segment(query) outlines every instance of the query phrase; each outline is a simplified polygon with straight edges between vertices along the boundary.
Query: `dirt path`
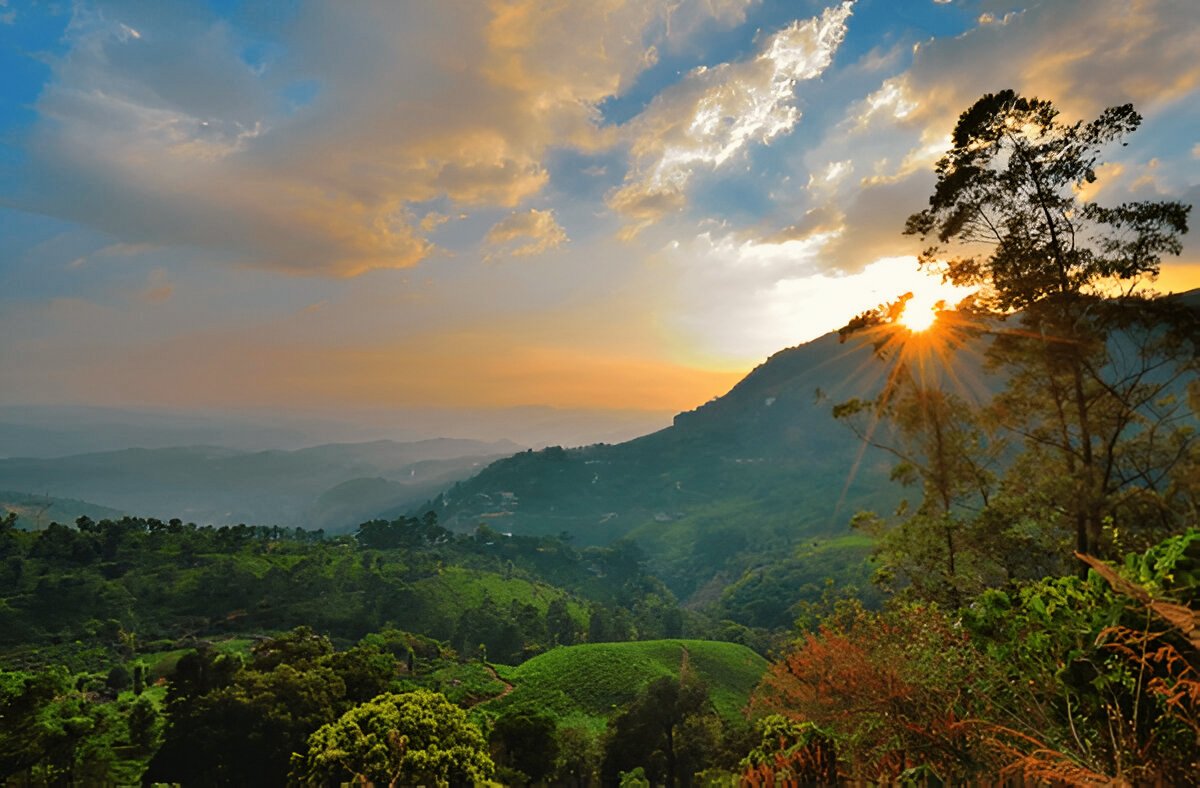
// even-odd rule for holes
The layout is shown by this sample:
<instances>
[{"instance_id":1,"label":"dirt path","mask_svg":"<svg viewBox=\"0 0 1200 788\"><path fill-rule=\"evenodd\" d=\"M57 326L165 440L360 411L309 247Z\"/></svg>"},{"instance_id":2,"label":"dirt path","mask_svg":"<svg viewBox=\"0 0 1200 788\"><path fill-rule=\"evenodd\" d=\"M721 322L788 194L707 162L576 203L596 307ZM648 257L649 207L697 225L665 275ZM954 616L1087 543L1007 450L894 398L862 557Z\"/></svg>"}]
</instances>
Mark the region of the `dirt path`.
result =
<instances>
[{"instance_id":1,"label":"dirt path","mask_svg":"<svg viewBox=\"0 0 1200 788\"><path fill-rule=\"evenodd\" d=\"M500 677L492 665L484 663L484 666L494 679L504 685L504 689L499 695L478 701L471 706L482 705L499 699L504 697L511 693L516 688L513 684Z\"/></svg>"}]
</instances>

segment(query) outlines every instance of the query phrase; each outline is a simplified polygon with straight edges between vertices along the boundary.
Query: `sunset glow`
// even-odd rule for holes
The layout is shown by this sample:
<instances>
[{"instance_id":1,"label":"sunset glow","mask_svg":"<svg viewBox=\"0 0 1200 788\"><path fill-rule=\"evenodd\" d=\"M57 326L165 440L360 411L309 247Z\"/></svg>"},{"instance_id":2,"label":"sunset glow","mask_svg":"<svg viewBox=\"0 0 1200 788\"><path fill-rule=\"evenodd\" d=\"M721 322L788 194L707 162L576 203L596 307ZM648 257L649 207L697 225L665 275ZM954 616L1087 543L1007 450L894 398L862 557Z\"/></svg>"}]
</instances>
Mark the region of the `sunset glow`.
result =
<instances>
[{"instance_id":1,"label":"sunset glow","mask_svg":"<svg viewBox=\"0 0 1200 788\"><path fill-rule=\"evenodd\" d=\"M1085 196L1107 206L1153 194L1192 203L1200 192L1200 67L1193 56L1194 7L1166 0L1129 7L1109 0L1029 0L1002 16L984 2L792 2L788 0L617 0L600 4L398 2L374 5L301 2L259 14L225 2L45 4L11 0L0 5L0 68L13 76L0 91L0 168L0 404L53 403L147 407L387 408L394 407L641 409L668 417L721 394L767 356L836 329L860 311L913 292L903 323L913 333L929 330L938 300L951 310L966 294L917 269L918 241L901 233L907 216L923 207L957 114L984 91L1005 87L1053 99L1069 117L1091 117L1111 103L1134 102L1147 130L1114 151ZM1159 289L1183 290L1198 283L1200 233L1190 234L1180 257L1165 259Z\"/></svg>"},{"instance_id":2,"label":"sunset glow","mask_svg":"<svg viewBox=\"0 0 1200 788\"><path fill-rule=\"evenodd\" d=\"M907 302L899 317L899 321L911 332L922 332L931 328L937 320L939 313L948 308L945 297L939 294L938 289L932 288L925 288L919 295L915 293ZM947 292L952 292L963 298L968 291L951 288L946 288Z\"/></svg>"},{"instance_id":3,"label":"sunset glow","mask_svg":"<svg viewBox=\"0 0 1200 788\"><path fill-rule=\"evenodd\" d=\"M901 322L911 332L922 332L933 326L937 317L937 311L935 307L928 305L917 304L910 302L900 317Z\"/></svg>"}]
</instances>

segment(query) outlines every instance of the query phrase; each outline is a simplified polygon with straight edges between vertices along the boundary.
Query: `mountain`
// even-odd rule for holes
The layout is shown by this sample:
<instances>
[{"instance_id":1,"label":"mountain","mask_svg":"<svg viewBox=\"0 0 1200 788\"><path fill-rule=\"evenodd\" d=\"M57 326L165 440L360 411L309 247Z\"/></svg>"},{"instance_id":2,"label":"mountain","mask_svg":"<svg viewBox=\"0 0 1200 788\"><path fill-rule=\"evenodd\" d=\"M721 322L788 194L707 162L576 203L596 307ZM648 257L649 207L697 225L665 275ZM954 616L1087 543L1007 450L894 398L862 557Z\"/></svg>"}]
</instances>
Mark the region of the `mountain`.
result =
<instances>
[{"instance_id":1,"label":"mountain","mask_svg":"<svg viewBox=\"0 0 1200 788\"><path fill-rule=\"evenodd\" d=\"M156 448L201 445L217 445L248 451L266 448L294 449L323 442L311 439L307 430L295 423L265 423L247 418L220 418L199 414L78 406L0 405L0 457L57 457L117 450L131 447Z\"/></svg>"},{"instance_id":2,"label":"mountain","mask_svg":"<svg viewBox=\"0 0 1200 788\"><path fill-rule=\"evenodd\" d=\"M176 517L205 524L248 523L346 530L386 509L400 511L426 499L455 480L470 476L490 461L522 448L508 441L484 442L459 439L437 439L405 443L382 441L353 444L329 444L291 451L246 452L222 447L198 446L147 449L137 448L53 458L13 458L0 460L0 488L46 497L77 498L129 513L164 518ZM371 496L359 498L354 491L371 487Z\"/></svg>"},{"instance_id":3,"label":"mountain","mask_svg":"<svg viewBox=\"0 0 1200 788\"><path fill-rule=\"evenodd\" d=\"M448 527L467 530L483 522L499 531L526 534L568 534L580 544L604 544L626 536L634 538L650 557L651 566L680 595L697 603L714 599L728 586L757 578L763 589L772 587L768 573L785 571L792 585L810 583L819 597L827 565L846 566L855 582L866 582L865 556L870 542L847 534L850 517L863 508L889 513L899 501L900 491L888 478L894 458L864 445L847 426L831 418L832 405L851 398L872 396L880 390L885 366L863 342L841 343L834 333L774 355L723 396L675 417L672 427L622 444L524 452L494 463L470 479L459 483L430 504ZM987 397L988 387L976 348L960 349L950 363L969 396ZM934 353L929 362L931 374L949 374Z\"/></svg>"}]
</instances>

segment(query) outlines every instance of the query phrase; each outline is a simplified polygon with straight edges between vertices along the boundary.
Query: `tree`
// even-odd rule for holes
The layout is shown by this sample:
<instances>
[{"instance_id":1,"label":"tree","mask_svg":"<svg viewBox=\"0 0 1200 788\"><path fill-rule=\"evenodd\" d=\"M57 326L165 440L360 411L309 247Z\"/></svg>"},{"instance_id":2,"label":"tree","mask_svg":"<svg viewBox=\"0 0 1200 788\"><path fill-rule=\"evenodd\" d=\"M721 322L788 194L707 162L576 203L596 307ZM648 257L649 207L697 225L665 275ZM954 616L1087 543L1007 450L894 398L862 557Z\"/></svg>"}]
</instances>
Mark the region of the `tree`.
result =
<instances>
[{"instance_id":1,"label":"tree","mask_svg":"<svg viewBox=\"0 0 1200 788\"><path fill-rule=\"evenodd\" d=\"M490 739L498 766L514 771L520 782L529 783L541 783L554 769L559 750L555 720L546 714L527 710L521 710L500 717L495 722Z\"/></svg>"},{"instance_id":2,"label":"tree","mask_svg":"<svg viewBox=\"0 0 1200 788\"><path fill-rule=\"evenodd\" d=\"M107 719L101 711L106 704L91 703L85 692L75 687L73 677L64 667L56 667L33 674L0 672L0 766L0 781L15 785L88 783L83 770L90 769L95 782L111 782L110 775L97 773L106 767L105 763L87 757L89 739L103 733Z\"/></svg>"},{"instance_id":3,"label":"tree","mask_svg":"<svg viewBox=\"0 0 1200 788\"><path fill-rule=\"evenodd\" d=\"M995 480L992 469L1003 447L983 428L978 410L960 397L943 389L939 381L925 379L912 373L902 358L891 376L893 383L872 401L854 399L834 407L834 416L847 422L863 440L896 456L892 477L906 486L919 486L923 496L913 511L902 505L907 516L897 527L885 531L876 517L858 515L853 525L881 538L878 554L882 562L875 579L889 585L893 581L919 598L957 605L978 588L987 575L979 548L983 546L973 526L979 512L988 504ZM878 439L873 428L877 419L885 419L895 428L889 442Z\"/></svg>"},{"instance_id":4,"label":"tree","mask_svg":"<svg viewBox=\"0 0 1200 788\"><path fill-rule=\"evenodd\" d=\"M333 645L326 636L317 634L309 626L299 626L287 633L258 643L252 649L254 669L266 671L285 663L295 665L307 664L334 653Z\"/></svg>"},{"instance_id":5,"label":"tree","mask_svg":"<svg viewBox=\"0 0 1200 788\"><path fill-rule=\"evenodd\" d=\"M161 717L153 702L147 698L140 697L130 706L127 721L130 743L141 751L148 753L153 751L157 743L161 727Z\"/></svg>"},{"instance_id":6,"label":"tree","mask_svg":"<svg viewBox=\"0 0 1200 788\"><path fill-rule=\"evenodd\" d=\"M335 722L323 726L309 737L306 755L293 755L292 780L318 784L354 781L365 785L432 784L444 786L454 781L482 782L492 775L494 769L482 733L467 720L465 712L452 704L441 694L422 689L407 693L381 695L346 712Z\"/></svg>"},{"instance_id":7,"label":"tree","mask_svg":"<svg viewBox=\"0 0 1200 788\"><path fill-rule=\"evenodd\" d=\"M106 688L112 692L114 696L122 690L129 688L132 683L132 676L127 666L123 663L116 663L108 672L105 683Z\"/></svg>"},{"instance_id":8,"label":"tree","mask_svg":"<svg viewBox=\"0 0 1200 788\"><path fill-rule=\"evenodd\" d=\"M664 784L670 788L678 784L690 785L692 774L706 766L716 748L719 732L706 685L685 675L682 679L663 677L650 683L628 708L610 722L610 733L602 769L602 782L615 783L620 773L642 766L653 784Z\"/></svg>"},{"instance_id":9,"label":"tree","mask_svg":"<svg viewBox=\"0 0 1200 788\"><path fill-rule=\"evenodd\" d=\"M601 755L598 739L585 725L559 727L557 731L557 753L554 777L556 782L580 788L591 784L594 775L600 763Z\"/></svg>"},{"instance_id":10,"label":"tree","mask_svg":"<svg viewBox=\"0 0 1200 788\"><path fill-rule=\"evenodd\" d=\"M959 117L948 153L936 164L937 183L928 208L909 217L904 231L933 242L918 258L923 266L953 283L979 288L971 303L952 327L968 335L991 333L987 365L1006 374L1006 385L989 410L989 417L1020 440L1021 454L990 509L1019 511L1033 497L1050 506L1042 519L1070 533L1076 551L1099 556L1110 551L1115 533L1149 542L1178 527L1179 502L1171 481L1192 450L1182 389L1197 370L1198 311L1179 300L1146 295L1137 289L1157 275L1163 255L1179 255L1190 208L1177 202L1131 202L1108 208L1082 198L1082 187L1095 181L1102 148L1133 133L1142 120L1130 105L1107 108L1092 122L1064 123L1051 102L1004 91L985 95ZM882 309L873 322L889 322ZM1149 525L1150 532L1139 536L1136 529Z\"/></svg>"},{"instance_id":11,"label":"tree","mask_svg":"<svg viewBox=\"0 0 1200 788\"><path fill-rule=\"evenodd\" d=\"M198 695L179 696L174 680L168 694L168 722L161 746L149 763L145 780L172 783L281 785L286 781L292 754L303 748L311 733L347 709L345 682L327 665L281 663L268 670L250 668L239 671L229 683Z\"/></svg>"},{"instance_id":12,"label":"tree","mask_svg":"<svg viewBox=\"0 0 1200 788\"><path fill-rule=\"evenodd\" d=\"M571 614L565 597L557 597L549 603L546 614L546 625L547 635L552 645L573 645L577 640L577 625Z\"/></svg>"}]
</instances>

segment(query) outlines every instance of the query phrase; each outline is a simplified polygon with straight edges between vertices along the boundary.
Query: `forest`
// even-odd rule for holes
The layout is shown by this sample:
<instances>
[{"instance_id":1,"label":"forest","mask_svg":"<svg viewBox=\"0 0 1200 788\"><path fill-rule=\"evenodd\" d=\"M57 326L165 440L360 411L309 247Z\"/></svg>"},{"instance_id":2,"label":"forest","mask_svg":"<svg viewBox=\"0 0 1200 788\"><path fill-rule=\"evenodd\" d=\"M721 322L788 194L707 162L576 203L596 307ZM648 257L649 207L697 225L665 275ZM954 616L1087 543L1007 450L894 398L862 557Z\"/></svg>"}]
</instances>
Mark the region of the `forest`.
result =
<instances>
[{"instance_id":1,"label":"forest","mask_svg":"<svg viewBox=\"0 0 1200 788\"><path fill-rule=\"evenodd\" d=\"M928 204L903 229L927 244L920 263L932 274L977 289L965 303L942 306L932 327L918 332L902 321L909 294L856 317L839 332L843 342L869 347L887 382L876 395L830 403L828 418L892 458L891 482L904 496L895 509L856 513L843 537L867 546L859 560L754 566L706 601L680 602L634 537L577 546L571 533L530 537L483 524L444 526L435 508L364 522L350 534L246 525L216 527L132 517L19 529L13 514L0 521L0 775L10 785L182 784L187 785L749 785L1012 782L1054 785L1194 785L1200 782L1200 456L1195 417L1200 407L1200 308L1193 297L1156 296L1148 287L1164 257L1179 254L1191 206L1150 200L1107 207L1083 199L1109 146L1122 143L1142 122L1131 105L1111 107L1089 122L1065 123L1051 102L1004 91L983 96L960 115ZM994 397L978 403L958 384L954 359L966 347L982 347L982 365L1004 382Z\"/></svg>"}]
</instances>

